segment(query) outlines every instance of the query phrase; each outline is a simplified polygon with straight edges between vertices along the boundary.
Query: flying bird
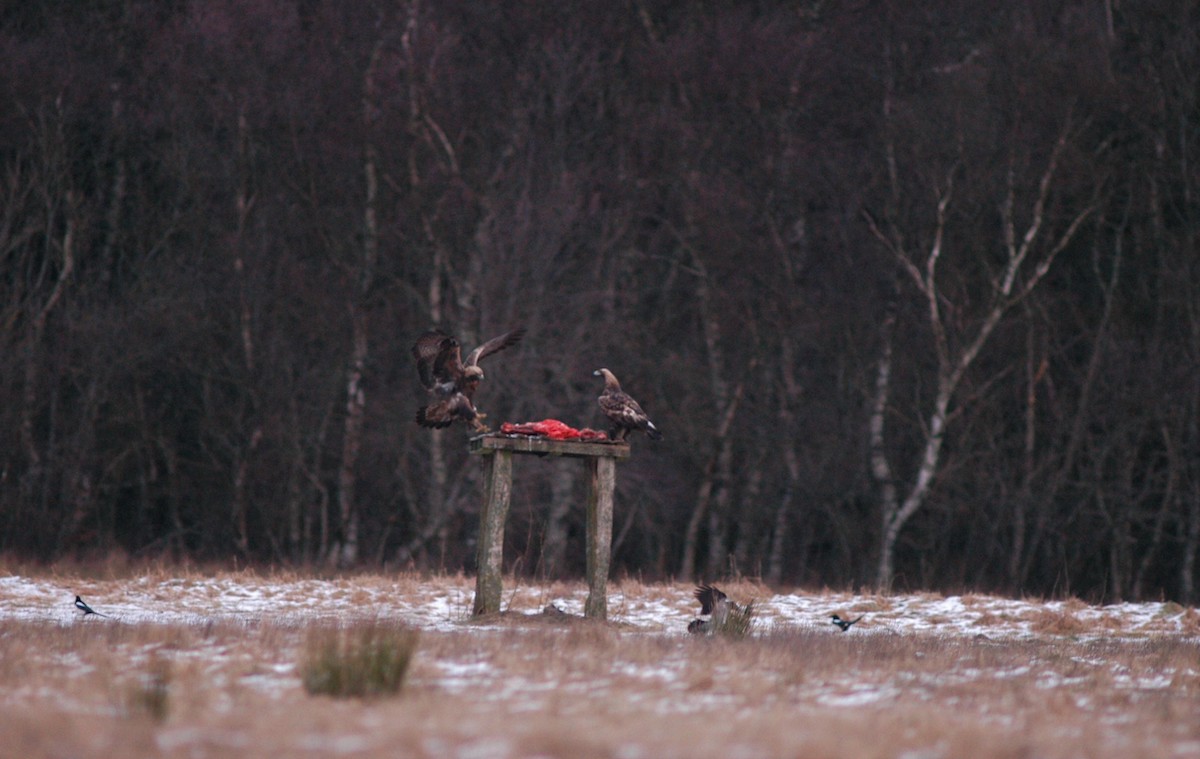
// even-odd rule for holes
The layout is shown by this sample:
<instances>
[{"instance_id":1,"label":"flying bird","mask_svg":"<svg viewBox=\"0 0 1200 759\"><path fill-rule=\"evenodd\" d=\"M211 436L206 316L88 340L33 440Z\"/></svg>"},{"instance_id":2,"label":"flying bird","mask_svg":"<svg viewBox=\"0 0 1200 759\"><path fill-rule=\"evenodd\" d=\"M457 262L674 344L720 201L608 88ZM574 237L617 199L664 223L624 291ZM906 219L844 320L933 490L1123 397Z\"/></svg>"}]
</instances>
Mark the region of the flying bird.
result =
<instances>
[{"instance_id":1,"label":"flying bird","mask_svg":"<svg viewBox=\"0 0 1200 759\"><path fill-rule=\"evenodd\" d=\"M724 629L728 626L730 619L744 617L747 628L752 610L752 603L742 606L730 600L724 592L709 584L701 584L692 593L701 606L700 616L710 616L707 620L698 618L689 623L688 632L695 634L707 633Z\"/></svg>"},{"instance_id":2,"label":"flying bird","mask_svg":"<svg viewBox=\"0 0 1200 759\"><path fill-rule=\"evenodd\" d=\"M107 615L97 612L93 609L77 595L74 602L76 609L80 612L82 617L93 615L107 618Z\"/></svg>"},{"instance_id":3,"label":"flying bird","mask_svg":"<svg viewBox=\"0 0 1200 759\"><path fill-rule=\"evenodd\" d=\"M629 431L643 430L652 440L661 440L663 436L637 402L621 389L619 382L610 370L603 368L595 370L594 375L604 377L605 387L598 400L601 409L614 425L611 437L615 440L624 441Z\"/></svg>"},{"instance_id":4,"label":"flying bird","mask_svg":"<svg viewBox=\"0 0 1200 759\"><path fill-rule=\"evenodd\" d=\"M473 350L463 362L461 355L461 345L456 338L438 330L428 331L417 340L412 349L422 384L428 391L431 402L417 410L416 421L420 426L431 428L446 428L456 420L462 420L470 424L475 431L484 432L489 430L481 421L486 415L475 409L473 396L484 374L479 362L488 356L518 343L527 331L524 327L519 327L487 341Z\"/></svg>"},{"instance_id":5,"label":"flying bird","mask_svg":"<svg viewBox=\"0 0 1200 759\"><path fill-rule=\"evenodd\" d=\"M848 631L850 627L861 620L866 615L861 615L855 619L851 620L842 619L838 614L831 614L831 623L839 627L843 633L844 632Z\"/></svg>"}]
</instances>

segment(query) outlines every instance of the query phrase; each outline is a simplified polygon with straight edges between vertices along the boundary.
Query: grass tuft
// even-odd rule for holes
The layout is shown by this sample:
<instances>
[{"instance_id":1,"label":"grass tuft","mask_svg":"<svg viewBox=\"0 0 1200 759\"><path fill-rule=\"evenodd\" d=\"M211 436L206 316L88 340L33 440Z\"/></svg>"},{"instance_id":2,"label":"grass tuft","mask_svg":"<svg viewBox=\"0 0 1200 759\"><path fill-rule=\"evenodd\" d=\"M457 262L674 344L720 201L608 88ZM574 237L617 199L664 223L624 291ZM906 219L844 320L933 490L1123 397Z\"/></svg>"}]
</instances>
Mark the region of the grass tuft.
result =
<instances>
[{"instance_id":1,"label":"grass tuft","mask_svg":"<svg viewBox=\"0 0 1200 759\"><path fill-rule=\"evenodd\" d=\"M1042 634L1061 635L1067 636L1082 634L1089 629L1087 624L1082 621L1070 611L1065 608L1061 610L1053 609L1043 609L1034 614L1031 623L1031 629L1035 632Z\"/></svg>"},{"instance_id":2,"label":"grass tuft","mask_svg":"<svg viewBox=\"0 0 1200 759\"><path fill-rule=\"evenodd\" d=\"M323 626L315 628L309 633L303 662L300 667L303 684L309 694L339 697L379 697L397 693L402 686L418 642L418 632L399 623L372 620L345 627Z\"/></svg>"},{"instance_id":3,"label":"grass tuft","mask_svg":"<svg viewBox=\"0 0 1200 759\"><path fill-rule=\"evenodd\" d=\"M156 723L163 723L168 716L170 704L170 689L172 678L172 668L169 660L156 656L151 659L146 672L142 674L127 693L126 703L127 711L131 714L141 714L149 717Z\"/></svg>"},{"instance_id":4,"label":"grass tuft","mask_svg":"<svg viewBox=\"0 0 1200 759\"><path fill-rule=\"evenodd\" d=\"M753 619L755 611L753 600L743 606L730 604L727 614L714 614L709 629L712 635L724 637L733 640L741 640L749 634L753 625Z\"/></svg>"}]
</instances>

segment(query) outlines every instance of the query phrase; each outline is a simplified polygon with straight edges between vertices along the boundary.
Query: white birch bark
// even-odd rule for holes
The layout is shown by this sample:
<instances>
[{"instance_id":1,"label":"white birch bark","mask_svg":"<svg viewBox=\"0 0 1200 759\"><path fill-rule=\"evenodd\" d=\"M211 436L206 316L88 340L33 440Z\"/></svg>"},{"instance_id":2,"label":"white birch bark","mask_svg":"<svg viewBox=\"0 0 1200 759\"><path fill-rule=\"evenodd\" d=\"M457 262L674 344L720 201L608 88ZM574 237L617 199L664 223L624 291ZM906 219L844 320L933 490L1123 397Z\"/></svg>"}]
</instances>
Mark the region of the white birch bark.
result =
<instances>
[{"instance_id":1,"label":"white birch bark","mask_svg":"<svg viewBox=\"0 0 1200 759\"><path fill-rule=\"evenodd\" d=\"M375 74L385 41L381 37L376 43L364 76L363 117L367 135L364 156L365 195L363 213L363 239L356 286L350 297L351 329L351 347L346 376L346 402L341 461L338 472L338 504L341 534L335 561L340 567L356 564L359 557L359 517L356 505L356 469L362 443L366 400L362 379L369 351L369 337L366 299L372 285L379 252L379 236L377 216L378 190L378 157L372 130L376 105Z\"/></svg>"},{"instance_id":2,"label":"white birch bark","mask_svg":"<svg viewBox=\"0 0 1200 759\"><path fill-rule=\"evenodd\" d=\"M929 247L922 255L908 249L905 238L892 219L882 227L870 215L866 218L872 233L890 251L922 300L932 337L937 366L937 385L931 408L924 417L923 438L912 482L902 500L892 489L893 470L885 443L887 402L892 359L890 340L884 340L877 372L875 401L870 420L872 472L881 489L882 528L876 584L880 591L889 592L894 580L895 545L904 526L924 506L938 475L951 409L962 380L1008 311L1026 298L1047 274L1056 259L1094 209L1094 202L1075 215L1054 238L1046 229L1046 211L1061 155L1070 135L1071 123L1068 117L1051 152L1041 176L1025 230L1019 236L1014 208L1016 192L1014 173L1010 168L1007 192L1001 207L1005 262L991 283L991 292L986 294L987 305L977 326L952 344L941 304L951 302L938 283L938 265L942 257L958 165L952 166L937 191L933 232Z\"/></svg>"}]
</instances>

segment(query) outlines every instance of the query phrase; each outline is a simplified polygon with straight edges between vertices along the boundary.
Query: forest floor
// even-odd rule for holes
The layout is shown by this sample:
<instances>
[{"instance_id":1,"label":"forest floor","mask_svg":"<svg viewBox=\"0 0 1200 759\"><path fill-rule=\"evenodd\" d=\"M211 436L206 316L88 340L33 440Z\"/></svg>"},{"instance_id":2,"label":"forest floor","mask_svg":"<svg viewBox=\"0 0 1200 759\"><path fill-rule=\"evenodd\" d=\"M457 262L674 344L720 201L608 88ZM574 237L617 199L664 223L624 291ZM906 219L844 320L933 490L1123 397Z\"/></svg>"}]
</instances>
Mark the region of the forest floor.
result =
<instances>
[{"instance_id":1,"label":"forest floor","mask_svg":"<svg viewBox=\"0 0 1200 759\"><path fill-rule=\"evenodd\" d=\"M0 757L247 757L294 756L503 758L508 757L830 757L932 759L939 757L1179 757L1200 755L1200 612L1168 602L1091 606L1082 602L927 594L872 595L816 589L772 590L750 581L719 584L733 600L755 602L755 627L743 640L690 636L685 628L698 611L690 585L613 581L609 587L609 621L583 620L584 583L535 583L506 577L503 614L471 619L474 580L470 577L402 574L314 575L160 569L137 572L89 571L74 567L31 569L0 565ZM312 696L298 674L312 629L335 622L344 627L381 620L404 623L420 632L406 682L398 695L367 699ZM72 604L76 593L106 617L80 618ZM830 623L829 614L864 618L845 634ZM542 614L549 603L568 614Z\"/></svg>"}]
</instances>

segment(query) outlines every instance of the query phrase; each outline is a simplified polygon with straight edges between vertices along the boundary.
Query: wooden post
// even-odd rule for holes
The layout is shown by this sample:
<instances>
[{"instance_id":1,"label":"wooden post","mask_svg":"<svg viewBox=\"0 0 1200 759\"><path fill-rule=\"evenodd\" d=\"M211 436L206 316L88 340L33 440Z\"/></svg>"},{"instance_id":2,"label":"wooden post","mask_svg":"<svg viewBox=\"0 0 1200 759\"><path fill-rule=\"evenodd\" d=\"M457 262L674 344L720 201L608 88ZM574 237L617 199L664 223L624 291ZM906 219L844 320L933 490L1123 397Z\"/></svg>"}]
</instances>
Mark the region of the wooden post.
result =
<instances>
[{"instance_id":1,"label":"wooden post","mask_svg":"<svg viewBox=\"0 0 1200 759\"><path fill-rule=\"evenodd\" d=\"M586 464L590 483L587 508L587 541L586 570L589 592L585 605L585 617L604 620L607 616L606 586L611 556L611 543L613 516L613 495L615 488L615 460L610 457L587 458Z\"/></svg>"},{"instance_id":2,"label":"wooden post","mask_svg":"<svg viewBox=\"0 0 1200 759\"><path fill-rule=\"evenodd\" d=\"M500 612L502 588L503 539L511 491L512 452L508 451L495 451L492 455L486 456L484 468L485 498L481 514L477 553L477 580L473 611L474 615Z\"/></svg>"},{"instance_id":3,"label":"wooden post","mask_svg":"<svg viewBox=\"0 0 1200 759\"><path fill-rule=\"evenodd\" d=\"M610 564L616 460L629 458L630 448L626 443L594 443L486 435L471 439L469 446L470 453L484 455L485 498L481 515L477 560L477 579L473 613L477 615L500 612L502 591L503 537L510 498L513 454L553 455L584 459L589 482L587 512L586 561L589 592L585 605L585 616L602 620L607 618L606 586Z\"/></svg>"}]
</instances>

